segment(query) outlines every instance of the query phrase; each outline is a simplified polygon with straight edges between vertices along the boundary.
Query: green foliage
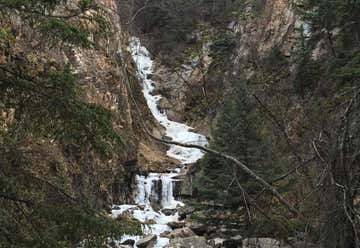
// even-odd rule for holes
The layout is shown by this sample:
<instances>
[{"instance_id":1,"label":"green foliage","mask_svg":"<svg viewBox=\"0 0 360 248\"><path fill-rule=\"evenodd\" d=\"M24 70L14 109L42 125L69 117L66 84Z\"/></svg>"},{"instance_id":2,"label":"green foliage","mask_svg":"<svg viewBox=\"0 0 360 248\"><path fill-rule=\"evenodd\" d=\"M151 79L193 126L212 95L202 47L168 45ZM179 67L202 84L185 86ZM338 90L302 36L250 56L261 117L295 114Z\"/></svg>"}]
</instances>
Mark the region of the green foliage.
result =
<instances>
[{"instance_id":1,"label":"green foliage","mask_svg":"<svg viewBox=\"0 0 360 248\"><path fill-rule=\"evenodd\" d=\"M80 241L84 247L93 248L97 247L99 248L104 247L104 243L108 238L113 239L119 239L124 233L129 234L139 234L141 230L140 223L123 220L118 221L102 215L84 207L81 208L61 203L56 205L41 205L32 211L25 214L29 214L28 221L24 218L18 217L15 219L7 212L3 212L0 219L1 228L0 243L0 247L9 247L10 243L12 247L31 247L44 248L49 247L60 248L71 247ZM22 228L19 228L18 224L22 224ZM22 229L22 233L17 231Z\"/></svg>"},{"instance_id":2,"label":"green foliage","mask_svg":"<svg viewBox=\"0 0 360 248\"><path fill-rule=\"evenodd\" d=\"M60 40L66 43L74 45L78 45L85 48L89 48L92 44L88 38L91 33L86 29L69 23L62 20L56 19L51 19L41 24L41 30L44 34L46 39L50 39L56 41Z\"/></svg>"},{"instance_id":3,"label":"green foliage","mask_svg":"<svg viewBox=\"0 0 360 248\"><path fill-rule=\"evenodd\" d=\"M260 167L265 166L264 159L268 156L264 141L259 134L260 123L255 110L253 104L250 100L247 89L246 82L240 81L234 85L234 90L232 95L227 97L220 119L218 121L217 126L214 132L214 139L211 144L214 149L225 152L237 158L242 161L259 174L266 178L267 174L271 174L271 170L264 171ZM197 185L200 196L222 203L230 207L239 207L243 202L243 198L242 191L238 183L240 183L245 191L252 194L260 190L259 185L253 184L247 175L233 164L226 160L213 155L206 155L204 160L200 163L202 167L201 176Z\"/></svg>"},{"instance_id":4,"label":"green foliage","mask_svg":"<svg viewBox=\"0 0 360 248\"><path fill-rule=\"evenodd\" d=\"M20 14L24 22L30 24L33 29L40 31L48 42L53 41L51 45L62 44L73 46L78 46L88 48L94 44L89 39L91 34L94 33L103 36L107 34L109 30L109 26L106 20L106 12L99 5L95 4L94 0L79 0L70 6L69 7L70 1L66 0L2 0L0 3L0 8L4 12ZM89 23L94 26L93 30L89 31Z\"/></svg>"},{"instance_id":5,"label":"green foliage","mask_svg":"<svg viewBox=\"0 0 360 248\"><path fill-rule=\"evenodd\" d=\"M314 32L327 32L327 38L331 39L334 35L334 31L341 33L338 38L341 38L344 46L351 48L353 42L358 43L360 35L359 23L360 7L360 1L343 1L321 0L302 0L299 4L299 8L305 21L310 24L311 31Z\"/></svg>"},{"instance_id":6,"label":"green foliage","mask_svg":"<svg viewBox=\"0 0 360 248\"><path fill-rule=\"evenodd\" d=\"M298 64L298 70L296 74L296 78L294 80L294 88L296 93L303 97L308 94L312 93L317 86L318 83L321 78L323 71L321 70L323 70L320 63L311 59L310 55L308 53L304 53L299 57Z\"/></svg>"},{"instance_id":7,"label":"green foliage","mask_svg":"<svg viewBox=\"0 0 360 248\"><path fill-rule=\"evenodd\" d=\"M236 44L234 35L229 33L221 33L218 38L214 40L212 45L210 47L211 50L210 55L212 57L217 61L227 61L231 55L232 52L235 47Z\"/></svg>"},{"instance_id":8,"label":"green foliage","mask_svg":"<svg viewBox=\"0 0 360 248\"><path fill-rule=\"evenodd\" d=\"M141 229L139 223L133 222L117 221L104 216L99 215L93 211L82 208L62 206L58 207L50 205L51 206L44 206L35 210L32 215L41 226L41 222L50 223L51 229L43 236L43 240L34 240L32 247L49 247L48 244L52 247L68 247L69 244L75 240L81 240L81 238L86 238L82 241L85 247L102 247L107 238L118 239L123 233L132 234L138 234ZM38 244L45 243L47 244L44 246Z\"/></svg>"},{"instance_id":9,"label":"green foliage","mask_svg":"<svg viewBox=\"0 0 360 248\"><path fill-rule=\"evenodd\" d=\"M104 241L108 238L118 239L123 233L139 233L141 228L138 222L126 219L113 220L101 213L89 207L84 201L74 198L68 189L70 182L67 174L60 176L61 164L54 151L50 155L48 150L43 151L34 149L29 154L25 149L24 140L17 140L6 138L0 145L1 162L0 175L0 247L70 247L82 241L86 247L103 247ZM56 177L51 176L53 169L57 171ZM40 143L39 148L44 147Z\"/></svg>"},{"instance_id":10,"label":"green foliage","mask_svg":"<svg viewBox=\"0 0 360 248\"><path fill-rule=\"evenodd\" d=\"M340 82L342 86L356 85L360 76L360 47L349 50L344 50L340 53L330 62L329 69L332 79Z\"/></svg>"},{"instance_id":11,"label":"green foliage","mask_svg":"<svg viewBox=\"0 0 360 248\"><path fill-rule=\"evenodd\" d=\"M9 77L2 78L3 83L0 86L3 90L3 97L6 108L17 108L17 125L15 125L8 131L13 135L25 132L29 132L56 140L63 144L67 153L74 154L78 154L90 147L103 156L110 156L112 151L119 149L123 143L121 138L114 130L112 126L112 116L111 112L98 105L83 103L77 100L75 80L68 65L63 71L49 72L43 72L38 75L38 80L27 80L26 77L14 74ZM16 95L26 95L27 97L17 99Z\"/></svg>"}]
</instances>

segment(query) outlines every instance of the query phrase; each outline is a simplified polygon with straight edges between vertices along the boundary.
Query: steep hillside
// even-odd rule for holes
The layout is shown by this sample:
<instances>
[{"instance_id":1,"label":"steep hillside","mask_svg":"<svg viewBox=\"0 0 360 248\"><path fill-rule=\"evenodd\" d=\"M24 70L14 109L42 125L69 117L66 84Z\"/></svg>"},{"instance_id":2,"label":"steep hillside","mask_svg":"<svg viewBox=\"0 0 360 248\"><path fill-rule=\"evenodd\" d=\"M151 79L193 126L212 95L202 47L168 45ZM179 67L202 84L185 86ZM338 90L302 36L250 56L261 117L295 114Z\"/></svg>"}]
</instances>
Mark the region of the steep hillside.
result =
<instances>
[{"instance_id":1,"label":"steep hillside","mask_svg":"<svg viewBox=\"0 0 360 248\"><path fill-rule=\"evenodd\" d=\"M111 204L132 200L135 173L142 170L150 159L159 163L163 162L160 147L151 143L144 133L140 124L138 111L135 107L132 94L136 96L138 104L151 129L157 127L146 106L131 58L127 50L129 34L121 28L117 13L119 1L108 0L97 1L0 1L0 8L0 189L0 247L70 247L88 235L89 247L100 247L105 238L126 231L131 232L139 230L137 224L129 220L113 222L104 215L103 209L109 209ZM142 156L144 152L156 154L149 158ZM139 166L139 159L144 166Z\"/></svg>"}]
</instances>

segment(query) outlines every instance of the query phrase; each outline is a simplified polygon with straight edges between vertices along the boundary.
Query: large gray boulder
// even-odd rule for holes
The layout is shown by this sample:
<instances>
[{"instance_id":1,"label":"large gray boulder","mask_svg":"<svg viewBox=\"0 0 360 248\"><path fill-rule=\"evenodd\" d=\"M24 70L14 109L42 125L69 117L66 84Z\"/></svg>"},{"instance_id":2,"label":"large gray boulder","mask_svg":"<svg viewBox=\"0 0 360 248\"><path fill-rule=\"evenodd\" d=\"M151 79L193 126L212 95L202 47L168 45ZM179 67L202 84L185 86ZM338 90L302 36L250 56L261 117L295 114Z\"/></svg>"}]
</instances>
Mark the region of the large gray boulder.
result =
<instances>
[{"instance_id":1,"label":"large gray boulder","mask_svg":"<svg viewBox=\"0 0 360 248\"><path fill-rule=\"evenodd\" d=\"M171 222L167 224L173 229L183 228L185 226L185 222L181 222L175 221L177 222Z\"/></svg>"},{"instance_id":2,"label":"large gray boulder","mask_svg":"<svg viewBox=\"0 0 360 248\"><path fill-rule=\"evenodd\" d=\"M192 236L194 236L196 235L190 228L186 227L182 228L176 229L172 231L171 231L169 235L166 236L170 238L172 239L179 238L184 238Z\"/></svg>"},{"instance_id":3,"label":"large gray boulder","mask_svg":"<svg viewBox=\"0 0 360 248\"><path fill-rule=\"evenodd\" d=\"M151 235L149 235L143 238L136 242L136 246L139 248L150 248L154 247L155 241L156 243L157 236L153 234Z\"/></svg>"},{"instance_id":4,"label":"large gray boulder","mask_svg":"<svg viewBox=\"0 0 360 248\"><path fill-rule=\"evenodd\" d=\"M274 239L268 238L247 238L242 241L242 248L280 248L280 241Z\"/></svg>"},{"instance_id":5,"label":"large gray boulder","mask_svg":"<svg viewBox=\"0 0 360 248\"><path fill-rule=\"evenodd\" d=\"M171 240L170 244L164 247L167 248L209 248L211 247L206 244L206 241L204 237L196 236L190 236L192 237L182 238L178 238Z\"/></svg>"},{"instance_id":6,"label":"large gray boulder","mask_svg":"<svg viewBox=\"0 0 360 248\"><path fill-rule=\"evenodd\" d=\"M188 225L189 228L197 235L201 236L205 234L208 230L208 226L205 225L205 224L194 222L190 222Z\"/></svg>"},{"instance_id":7,"label":"large gray boulder","mask_svg":"<svg viewBox=\"0 0 360 248\"><path fill-rule=\"evenodd\" d=\"M194 211L195 213L195 208L194 208L190 206L183 206L185 207L181 207L178 212L180 219L181 220L185 219L187 215L189 215L193 213Z\"/></svg>"}]
</instances>

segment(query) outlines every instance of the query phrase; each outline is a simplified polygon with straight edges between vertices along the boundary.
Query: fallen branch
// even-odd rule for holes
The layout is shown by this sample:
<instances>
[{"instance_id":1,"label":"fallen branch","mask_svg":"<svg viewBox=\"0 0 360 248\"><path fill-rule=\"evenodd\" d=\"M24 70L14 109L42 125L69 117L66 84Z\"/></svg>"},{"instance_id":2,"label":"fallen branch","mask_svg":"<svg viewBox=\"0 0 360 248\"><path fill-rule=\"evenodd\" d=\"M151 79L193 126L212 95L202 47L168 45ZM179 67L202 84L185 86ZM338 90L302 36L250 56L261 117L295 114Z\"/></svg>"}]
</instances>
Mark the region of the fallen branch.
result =
<instances>
[{"instance_id":1,"label":"fallen branch","mask_svg":"<svg viewBox=\"0 0 360 248\"><path fill-rule=\"evenodd\" d=\"M283 197L276 189L255 173L245 165L245 164L234 157L224 153L205 147L197 145L191 144L184 144L179 142L173 141L164 140L153 135L146 129L147 134L152 138L157 141L163 143L171 145L176 145L181 147L190 148L195 148L203 151L217 156L222 157L235 163L239 168L250 176L272 193L274 197L276 197L282 205L284 205L293 215L301 217L302 215L298 210L293 207L290 203L286 201Z\"/></svg>"}]
</instances>

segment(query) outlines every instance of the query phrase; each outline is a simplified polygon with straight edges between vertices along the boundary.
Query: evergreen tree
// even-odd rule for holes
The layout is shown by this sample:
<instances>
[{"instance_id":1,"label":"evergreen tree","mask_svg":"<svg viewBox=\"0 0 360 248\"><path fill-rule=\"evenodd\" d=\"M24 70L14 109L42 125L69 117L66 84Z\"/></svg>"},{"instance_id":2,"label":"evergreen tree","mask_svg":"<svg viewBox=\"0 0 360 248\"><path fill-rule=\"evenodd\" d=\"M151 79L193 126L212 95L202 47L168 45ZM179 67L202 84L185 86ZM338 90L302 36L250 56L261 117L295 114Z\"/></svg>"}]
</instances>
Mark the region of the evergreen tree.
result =
<instances>
[{"instance_id":1,"label":"evergreen tree","mask_svg":"<svg viewBox=\"0 0 360 248\"><path fill-rule=\"evenodd\" d=\"M260 165L266 155L265 147L258 132L259 122L252 102L249 97L245 81L239 80L236 84L232 93L227 99L224 106L223 111L218 121L214 134L214 139L211 144L211 148L224 152L233 156L244 162L250 168L261 175ZM208 154L201 163L202 169L198 185L200 196L213 200L219 203L225 203L225 205L233 207L238 207L243 200L243 193L239 185L249 194L254 193L260 188L253 184L246 174L237 168L227 160Z\"/></svg>"}]
</instances>

